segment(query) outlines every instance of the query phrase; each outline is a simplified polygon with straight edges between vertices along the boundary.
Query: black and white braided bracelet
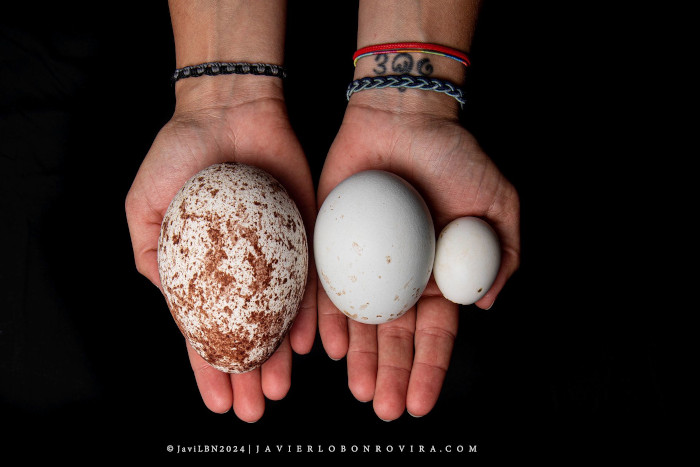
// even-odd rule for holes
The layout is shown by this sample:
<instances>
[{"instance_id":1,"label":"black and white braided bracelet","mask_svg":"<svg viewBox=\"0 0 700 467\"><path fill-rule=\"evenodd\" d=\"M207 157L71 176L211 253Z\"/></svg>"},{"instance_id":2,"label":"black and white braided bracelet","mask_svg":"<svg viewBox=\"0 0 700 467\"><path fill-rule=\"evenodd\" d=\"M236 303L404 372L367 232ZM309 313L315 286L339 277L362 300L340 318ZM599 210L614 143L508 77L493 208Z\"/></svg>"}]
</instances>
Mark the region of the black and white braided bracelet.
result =
<instances>
[{"instance_id":1,"label":"black and white braided bracelet","mask_svg":"<svg viewBox=\"0 0 700 467\"><path fill-rule=\"evenodd\" d=\"M187 66L175 70L172 77L173 82L186 78L207 75L211 76L223 74L250 74L286 78L286 71L284 67L277 65L261 63L231 62L209 62L196 65Z\"/></svg>"},{"instance_id":2,"label":"black and white braided bracelet","mask_svg":"<svg viewBox=\"0 0 700 467\"><path fill-rule=\"evenodd\" d=\"M446 94L454 98L462 105L467 101L464 98L463 92L459 87L448 81L432 78L408 75L386 75L388 76L365 77L351 82L348 88L346 94L348 101L353 93L369 89L394 88L403 88L429 90Z\"/></svg>"}]
</instances>

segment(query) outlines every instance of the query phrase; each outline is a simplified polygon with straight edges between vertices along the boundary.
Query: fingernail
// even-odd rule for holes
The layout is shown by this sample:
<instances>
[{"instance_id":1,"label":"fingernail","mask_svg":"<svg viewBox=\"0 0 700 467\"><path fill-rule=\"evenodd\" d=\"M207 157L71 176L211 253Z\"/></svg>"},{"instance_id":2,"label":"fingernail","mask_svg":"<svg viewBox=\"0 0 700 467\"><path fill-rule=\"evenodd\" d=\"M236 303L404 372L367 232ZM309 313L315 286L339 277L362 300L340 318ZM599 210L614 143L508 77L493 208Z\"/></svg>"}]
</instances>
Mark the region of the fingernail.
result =
<instances>
[{"instance_id":1,"label":"fingernail","mask_svg":"<svg viewBox=\"0 0 700 467\"><path fill-rule=\"evenodd\" d=\"M407 410L407 413L411 416L415 418L420 418L423 416L421 415L415 415L411 413L411 412Z\"/></svg>"}]
</instances>

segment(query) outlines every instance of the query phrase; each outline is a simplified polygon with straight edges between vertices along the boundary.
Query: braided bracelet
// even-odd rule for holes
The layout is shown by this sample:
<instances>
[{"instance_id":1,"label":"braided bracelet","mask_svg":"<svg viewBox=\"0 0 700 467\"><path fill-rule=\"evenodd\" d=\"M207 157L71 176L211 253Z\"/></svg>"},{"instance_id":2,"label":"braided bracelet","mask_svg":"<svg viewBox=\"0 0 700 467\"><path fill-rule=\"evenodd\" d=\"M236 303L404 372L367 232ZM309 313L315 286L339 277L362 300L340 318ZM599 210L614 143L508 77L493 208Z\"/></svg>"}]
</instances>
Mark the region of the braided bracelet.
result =
<instances>
[{"instance_id":1,"label":"braided bracelet","mask_svg":"<svg viewBox=\"0 0 700 467\"><path fill-rule=\"evenodd\" d=\"M430 78L408 75L385 75L387 76L366 77L353 81L348 87L346 94L348 101L353 93L369 89L396 88L404 88L428 90L446 94L457 100L461 106L466 102L463 96L463 91L458 87L450 82L434 78Z\"/></svg>"},{"instance_id":2,"label":"braided bracelet","mask_svg":"<svg viewBox=\"0 0 700 467\"><path fill-rule=\"evenodd\" d=\"M198 77L204 75L212 76L222 74L250 74L286 78L286 70L282 66L262 63L228 62L209 62L196 65L187 66L182 68L176 69L172 77L173 82L190 77Z\"/></svg>"}]
</instances>

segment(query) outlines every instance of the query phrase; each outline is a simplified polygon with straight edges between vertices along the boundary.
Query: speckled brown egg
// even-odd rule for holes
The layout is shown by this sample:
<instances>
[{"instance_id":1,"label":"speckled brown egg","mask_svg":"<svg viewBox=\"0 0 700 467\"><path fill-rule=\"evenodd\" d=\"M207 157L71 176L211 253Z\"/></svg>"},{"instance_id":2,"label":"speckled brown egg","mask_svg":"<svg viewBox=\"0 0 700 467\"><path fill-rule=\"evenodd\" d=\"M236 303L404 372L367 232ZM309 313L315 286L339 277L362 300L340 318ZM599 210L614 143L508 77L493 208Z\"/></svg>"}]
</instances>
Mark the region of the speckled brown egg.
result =
<instances>
[{"instance_id":1,"label":"speckled brown egg","mask_svg":"<svg viewBox=\"0 0 700 467\"><path fill-rule=\"evenodd\" d=\"M258 168L238 163L219 163L206 168L187 181L173 199L162 222L158 251L159 272L163 290L170 311L179 328L194 349L214 368L229 373L247 372L261 366L277 349L296 317L307 281L308 249L305 227L297 207L281 184L268 173Z\"/></svg>"}]
</instances>

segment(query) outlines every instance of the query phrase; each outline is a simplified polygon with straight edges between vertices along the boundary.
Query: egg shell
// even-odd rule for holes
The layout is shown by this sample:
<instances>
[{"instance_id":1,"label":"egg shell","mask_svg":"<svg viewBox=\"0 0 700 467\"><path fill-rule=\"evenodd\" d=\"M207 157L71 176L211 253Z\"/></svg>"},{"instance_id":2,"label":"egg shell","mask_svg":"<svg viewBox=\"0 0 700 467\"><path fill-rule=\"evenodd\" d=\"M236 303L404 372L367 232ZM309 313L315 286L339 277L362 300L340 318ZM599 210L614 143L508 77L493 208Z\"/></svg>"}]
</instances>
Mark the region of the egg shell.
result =
<instances>
[{"instance_id":1,"label":"egg shell","mask_svg":"<svg viewBox=\"0 0 700 467\"><path fill-rule=\"evenodd\" d=\"M362 323L379 324L391 321L401 316L416 303L430 279L435 251L435 231L428 207L418 192L407 182L398 176L385 171L371 170L355 174L338 184L329 194L319 210L314 231L314 255L321 284L334 305L348 317Z\"/></svg>"},{"instance_id":2,"label":"egg shell","mask_svg":"<svg viewBox=\"0 0 700 467\"><path fill-rule=\"evenodd\" d=\"M229 373L243 373L261 366L279 346L296 317L306 284L308 264L308 244L303 222L297 207L281 184L266 172L258 168L238 163L219 163L206 168L187 181L172 200L162 222L158 250L159 269L163 292L172 315L179 328L195 351L214 368Z\"/></svg>"},{"instance_id":3,"label":"egg shell","mask_svg":"<svg viewBox=\"0 0 700 467\"><path fill-rule=\"evenodd\" d=\"M444 297L453 302L464 305L473 304L485 295L492 285L499 271L501 259L501 251L497 234L487 222L477 217L468 216L456 219L443 228L437 240L433 274L437 285Z\"/></svg>"}]
</instances>

